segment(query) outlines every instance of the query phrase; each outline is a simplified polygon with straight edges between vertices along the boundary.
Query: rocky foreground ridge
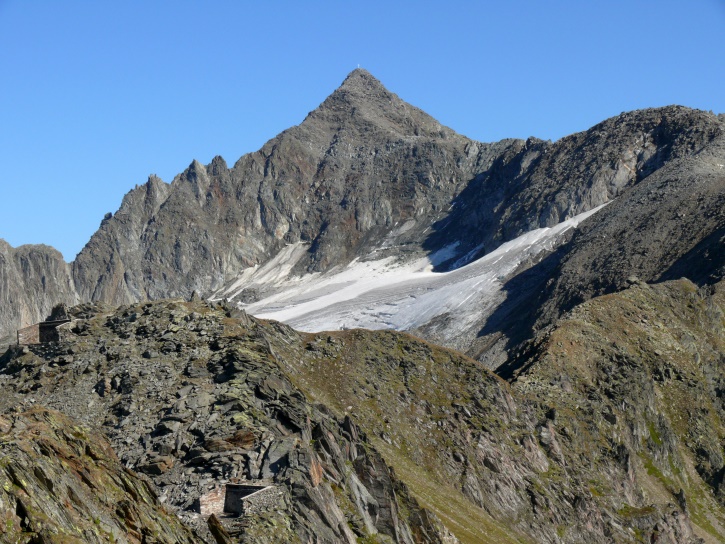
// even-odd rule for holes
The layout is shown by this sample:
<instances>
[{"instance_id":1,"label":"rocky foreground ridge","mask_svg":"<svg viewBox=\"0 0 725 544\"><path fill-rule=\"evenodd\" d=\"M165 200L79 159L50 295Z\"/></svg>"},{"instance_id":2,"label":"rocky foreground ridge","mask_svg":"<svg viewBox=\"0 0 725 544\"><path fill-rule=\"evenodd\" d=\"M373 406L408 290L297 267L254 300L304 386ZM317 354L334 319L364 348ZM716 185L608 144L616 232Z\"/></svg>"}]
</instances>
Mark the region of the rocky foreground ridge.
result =
<instances>
[{"instance_id":1,"label":"rocky foreground ridge","mask_svg":"<svg viewBox=\"0 0 725 544\"><path fill-rule=\"evenodd\" d=\"M0 409L6 419L34 405L62 411L80 424L106 435L123 465L152 479L159 498L208 542L213 541L194 505L201 495L232 479L270 481L282 489L284 498L273 510L226 525L233 540L252 542L456 542L720 542L725 531L724 469L725 302L722 282L704 290L685 280L652 286L642 283L578 306L554 328L535 337L511 384L503 381L474 360L401 333L357 330L320 334L301 334L279 323L259 321L222 304L173 300L110 308L88 305L77 307L67 343L10 349L0 361Z\"/></svg>"},{"instance_id":2,"label":"rocky foreground ridge","mask_svg":"<svg viewBox=\"0 0 725 544\"><path fill-rule=\"evenodd\" d=\"M122 466L108 442L102 435L94 435L64 414L37 406L24 411L7 413L0 418L0 518L2 525L0 540L4 543L103 543L107 542L130 543L152 543L172 542L183 544L198 542L198 537L178 519L176 515L159 503L153 483Z\"/></svg>"},{"instance_id":3,"label":"rocky foreground ridge","mask_svg":"<svg viewBox=\"0 0 725 544\"><path fill-rule=\"evenodd\" d=\"M153 479L160 501L173 508L208 542L213 541L196 506L201 496L231 481L272 481L284 491L278 507L239 525L227 526L224 531L247 542L354 542L379 534L382 542L445 542L448 534L437 518L421 509L352 419L334 415L327 407L310 403L281 370L266 336L293 333L280 326L261 324L249 318L234 319L229 308L171 301L103 311L103 307L77 306L69 342L12 349L3 357L0 410L9 413L21 406L44 405L61 411L109 438L123 464ZM28 459L25 464L32 468L36 460Z\"/></svg>"}]
</instances>

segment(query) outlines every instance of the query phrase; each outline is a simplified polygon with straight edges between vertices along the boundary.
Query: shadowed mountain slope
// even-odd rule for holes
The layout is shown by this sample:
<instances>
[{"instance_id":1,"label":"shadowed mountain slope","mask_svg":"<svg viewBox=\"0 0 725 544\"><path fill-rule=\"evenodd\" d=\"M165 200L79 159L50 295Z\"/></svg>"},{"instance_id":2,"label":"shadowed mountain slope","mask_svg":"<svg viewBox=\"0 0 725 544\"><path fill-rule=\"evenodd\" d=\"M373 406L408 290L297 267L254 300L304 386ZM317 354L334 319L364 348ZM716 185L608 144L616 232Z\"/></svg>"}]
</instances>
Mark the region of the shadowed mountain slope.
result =
<instances>
[{"instance_id":1,"label":"shadowed mountain slope","mask_svg":"<svg viewBox=\"0 0 725 544\"><path fill-rule=\"evenodd\" d=\"M725 277L725 146L725 137L720 136L693 155L672 160L583 223L569 242L531 268L513 278L504 286L509 296L489 318L469 352L473 355L480 354L494 367L501 363L503 349L513 348L531 336L535 330L551 325L557 318L577 304L594 296L618 291L630 284L632 276L647 282L687 277L701 285L713 284ZM509 372L518 364L515 357L506 363Z\"/></svg>"},{"instance_id":2,"label":"shadowed mountain slope","mask_svg":"<svg viewBox=\"0 0 725 544\"><path fill-rule=\"evenodd\" d=\"M503 242L514 238L532 229L551 226L618 197L634 186L671 161L700 154L720 140L725 130L722 119L709 113L678 106L669 106L625 113L605 121L586 131L571 135L553 143L532 139L517 142L493 163L490 169L479 174L455 200L456 206L450 215L434 227L437 232L426 242L432 250L444 240L461 240L461 252L478 247L478 255L488 252Z\"/></svg>"}]
</instances>

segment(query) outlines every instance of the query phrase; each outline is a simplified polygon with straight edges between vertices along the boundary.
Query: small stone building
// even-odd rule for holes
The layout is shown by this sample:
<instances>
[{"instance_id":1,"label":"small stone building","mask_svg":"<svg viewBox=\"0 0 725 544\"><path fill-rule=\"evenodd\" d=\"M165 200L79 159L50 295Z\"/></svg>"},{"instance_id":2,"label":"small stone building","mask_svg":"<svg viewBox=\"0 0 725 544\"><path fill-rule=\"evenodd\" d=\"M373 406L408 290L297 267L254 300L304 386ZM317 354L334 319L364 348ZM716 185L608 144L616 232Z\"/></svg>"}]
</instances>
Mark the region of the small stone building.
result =
<instances>
[{"instance_id":1,"label":"small stone building","mask_svg":"<svg viewBox=\"0 0 725 544\"><path fill-rule=\"evenodd\" d=\"M68 319L67 320L49 321L45 321L17 330L17 341L18 345L27 345L56 342L61 341L62 330L58 330L60 326L68 323L72 320Z\"/></svg>"},{"instance_id":2,"label":"small stone building","mask_svg":"<svg viewBox=\"0 0 725 544\"><path fill-rule=\"evenodd\" d=\"M215 488L199 498L197 503L199 512L204 518L214 514L218 517L225 516L239 516L252 515L273 509L283 500L284 488L274 485L251 483L229 483Z\"/></svg>"},{"instance_id":3,"label":"small stone building","mask_svg":"<svg viewBox=\"0 0 725 544\"><path fill-rule=\"evenodd\" d=\"M58 342L62 340L63 329L59 327L71 322L71 318L68 313L68 309L66 305L61 303L55 306L52 310L50 315L45 321L22 328L17 331L17 341L18 345L29 345L45 343Z\"/></svg>"}]
</instances>

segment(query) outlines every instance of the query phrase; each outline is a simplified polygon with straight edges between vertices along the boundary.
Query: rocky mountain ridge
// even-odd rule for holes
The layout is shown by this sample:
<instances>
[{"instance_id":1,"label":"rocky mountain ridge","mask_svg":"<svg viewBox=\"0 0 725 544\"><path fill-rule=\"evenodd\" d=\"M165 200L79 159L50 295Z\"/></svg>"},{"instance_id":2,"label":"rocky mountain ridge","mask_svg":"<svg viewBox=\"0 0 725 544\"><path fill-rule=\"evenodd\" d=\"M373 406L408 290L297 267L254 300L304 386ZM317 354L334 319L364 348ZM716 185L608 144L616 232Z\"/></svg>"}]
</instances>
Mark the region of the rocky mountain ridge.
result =
<instances>
[{"instance_id":1,"label":"rocky mountain ridge","mask_svg":"<svg viewBox=\"0 0 725 544\"><path fill-rule=\"evenodd\" d=\"M121 209L101 227L74 262L74 277L82 299L101 299L115 304L166 296L189 296L193 290L207 295L246 268L266 262L288 244L302 242L310 248L298 267L299 271L323 270L367 252L399 222L418 217L422 230L445 209L451 198L479 168L491 161L507 143L478 147L395 96L364 70L357 70L298 126L291 128L265 144L260 151L242 157L231 169L219 156L206 167L196 161L167 187L168 195L153 180L125 200ZM128 238L133 244L117 243Z\"/></svg>"},{"instance_id":2,"label":"rocky mountain ridge","mask_svg":"<svg viewBox=\"0 0 725 544\"><path fill-rule=\"evenodd\" d=\"M693 154L671 160L587 221L573 234L571 240L530 268L507 282L504 288L510 296L486 321L467 353L489 359L489 366L496 367L509 357L508 350L554 322L569 309L594 296L618 291L628 286L633 279L652 282L688 277L700 285L711 285L725 278L725 166L725 136L717 134L711 141ZM516 364L509 360L508 367Z\"/></svg>"},{"instance_id":3,"label":"rocky mountain ridge","mask_svg":"<svg viewBox=\"0 0 725 544\"><path fill-rule=\"evenodd\" d=\"M627 113L554 143L533 139L485 144L460 136L390 92L365 70L357 70L299 125L280 134L257 151L241 158L230 169L220 156L205 166L195 161L169 184L154 176L126 195L117 213L108 216L72 264L67 266L45 250L3 247L0 295L4 303L0 315L3 333L46 316L51 302L103 301L116 304L174 296L188 297L193 292L220 297L234 284L239 295L235 302L248 303L275 292L276 287L246 280L247 273L268 264L295 246L295 260L285 272L288 278L339 269L355 259L379 259L389 255L404 261L454 247L449 259L435 264L438 271L461 265L534 228L549 226L614 199L628 200L627 193L665 166L689 159L697 162L722 139L723 119L715 115L677 106ZM462 338L455 345L473 342L472 356L490 347L489 330L500 333L498 316L481 315L481 340ZM499 347L489 363L494 367L505 358ZM17 273L18 265L38 270L32 275ZM497 314L510 314L511 301ZM29 259L32 254L33 265L16 264Z\"/></svg>"},{"instance_id":4,"label":"rocky mountain ridge","mask_svg":"<svg viewBox=\"0 0 725 544\"><path fill-rule=\"evenodd\" d=\"M0 247L0 318L4 331L45 317L56 302L76 303L59 343L10 347L0 359L1 515L14 542L92 541L110 533L117 541L293 542L348 543L628 542L721 543L725 532L725 366L725 251L725 118L677 106L626 113L553 143L534 139L482 144L457 134L388 91L366 71L357 70L303 121L229 167L220 156L206 166L195 161L169 184L154 176L127 194L71 265L48 246ZM323 292L316 279L331 279L332 292L352 284L342 273L386 263L398 273L415 261L430 277L460 271L460 305L469 305L464 313L440 311L411 332L465 351L465 355L401 332L352 330L305 334L280 323L250 317L239 308L309 280L299 298L312 301ZM252 515L212 518L202 514L202 502L235 482L263 482L275 488L274 505ZM497 292L490 299L472 296L476 281ZM98 481L109 482L112 498L100 496ZM411 289L411 313L425 296ZM95 447L88 442L92 432L105 437ZM441 294L425 283L428 298Z\"/></svg>"}]
</instances>

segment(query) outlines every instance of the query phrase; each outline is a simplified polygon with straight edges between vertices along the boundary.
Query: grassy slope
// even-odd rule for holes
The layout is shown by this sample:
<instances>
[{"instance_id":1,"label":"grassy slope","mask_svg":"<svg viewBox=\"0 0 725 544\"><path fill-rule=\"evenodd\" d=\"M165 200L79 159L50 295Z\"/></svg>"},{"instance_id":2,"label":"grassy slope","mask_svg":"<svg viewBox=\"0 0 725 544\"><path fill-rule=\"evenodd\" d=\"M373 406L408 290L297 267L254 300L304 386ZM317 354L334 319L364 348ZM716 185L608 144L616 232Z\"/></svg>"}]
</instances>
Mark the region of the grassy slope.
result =
<instances>
[{"instance_id":1,"label":"grassy slope","mask_svg":"<svg viewBox=\"0 0 725 544\"><path fill-rule=\"evenodd\" d=\"M304 346L276 344L275 349L289 374L314 401L328 405L340 414L349 413L368 434L371 440L421 503L436 514L462 543L525 542L531 541L515 529L506 526L466 498L451 475L450 465L455 465L454 454L467 448L460 440L472 440L472 430L483 427L496 428L503 424L496 401L507 396L507 385L479 363L460 354L424 342L407 334L355 330L305 336ZM460 417L460 406L472 406L474 396L481 406L469 421Z\"/></svg>"},{"instance_id":2,"label":"grassy slope","mask_svg":"<svg viewBox=\"0 0 725 544\"><path fill-rule=\"evenodd\" d=\"M712 294L701 293L686 279L653 286L639 284L619 293L596 298L578 307L542 340L530 367L521 373L514 388L527 397L541 399L540 410L556 405L557 425L580 437L579 444L587 444L587 455L596 462L611 445L626 443L636 452L632 462L636 480L643 490L642 501L661 504L678 502L677 495L683 491L688 511L700 537L713 542L722 542L725 531L724 496L717 496L706 482L719 468L711 465L722 459L725 430L723 406L715 391L718 381L722 388L724 369L722 363L725 352L725 287L721 282ZM637 514L638 508L622 499L617 509L626 518ZM604 496L613 491L605 480L595 492Z\"/></svg>"},{"instance_id":3,"label":"grassy slope","mask_svg":"<svg viewBox=\"0 0 725 544\"><path fill-rule=\"evenodd\" d=\"M571 495L583 497L624 527L633 542L649 537L655 514L660 516L682 491L697 533L708 541L718 542L725 531L723 506L705 480L713 477L725 437L722 413L712 389L712 380L723 374L720 359L725 351L722 316L723 288L706 297L684 280L656 286L635 286L621 293L598 298L579 306L553 330L541 335L526 367L511 387L471 359L400 333L355 330L302 336L303 342L283 341L275 333L269 338L286 372L314 401L327 404L340 414L350 413L423 505L434 511L462 543L527 541L521 531L531 519L521 518L522 507L509 516L489 494L479 506L462 491L470 460L475 464L482 436L493 436L496 457L515 461L503 470L521 470L527 490L547 504ZM550 419L562 453L548 452L550 465L534 470L531 463L515 463L526 454L521 445L533 432L532 424ZM551 513L548 528L559 536L576 540L579 528L570 514ZM548 515L538 511L538 524ZM626 456L624 469L618 458Z\"/></svg>"}]
</instances>

